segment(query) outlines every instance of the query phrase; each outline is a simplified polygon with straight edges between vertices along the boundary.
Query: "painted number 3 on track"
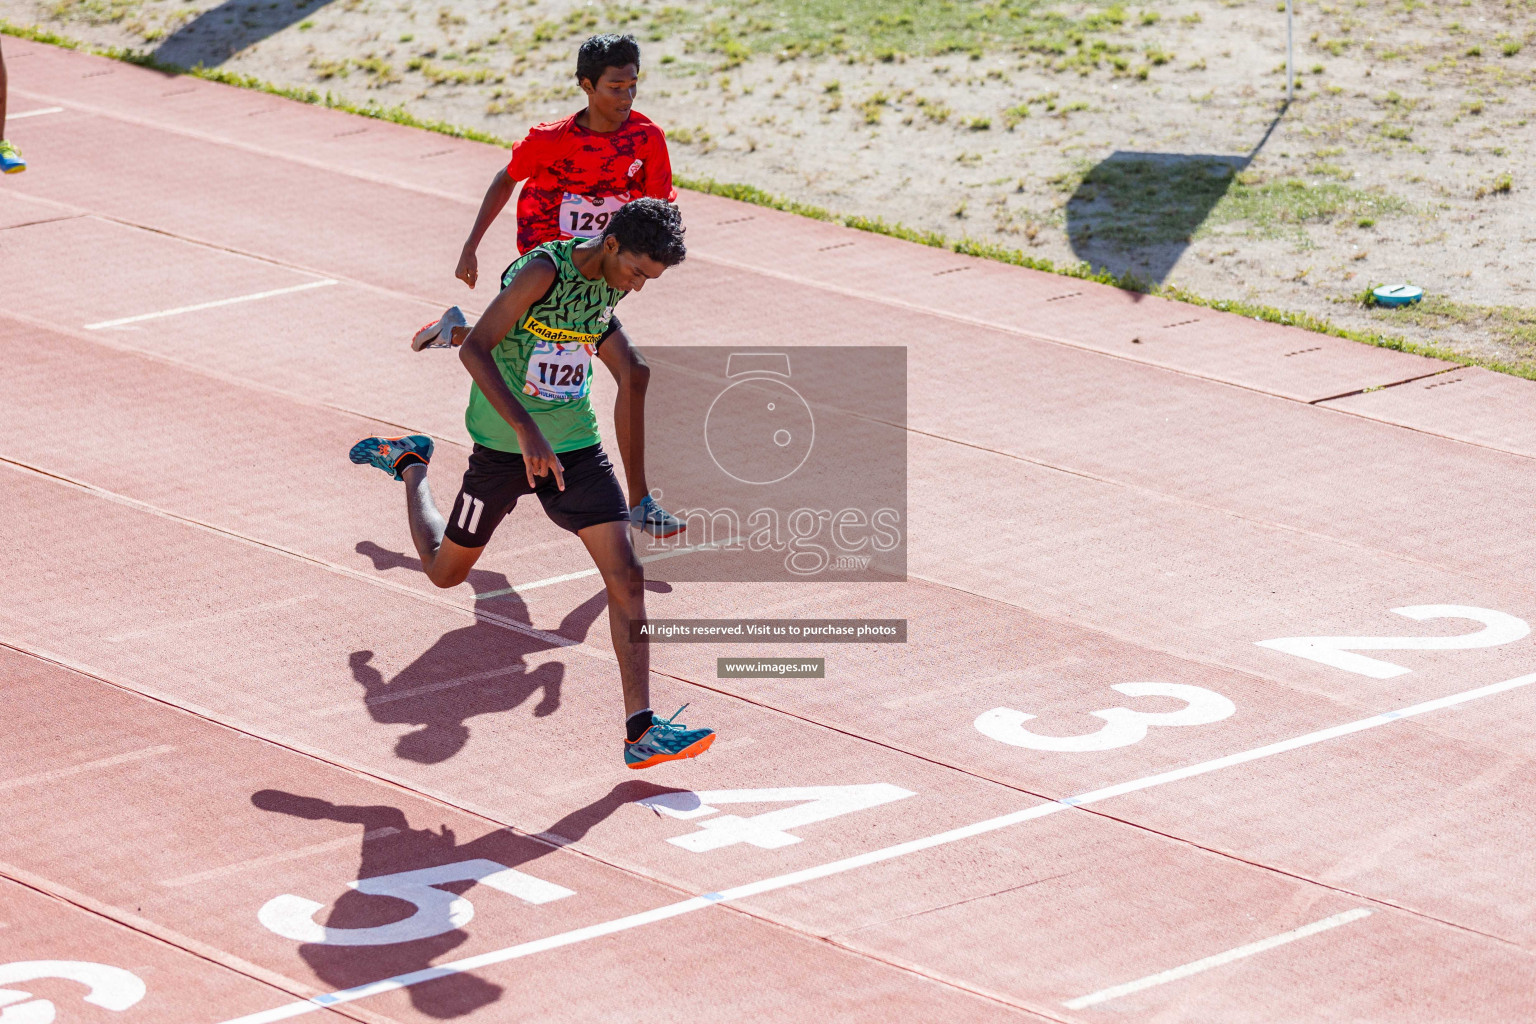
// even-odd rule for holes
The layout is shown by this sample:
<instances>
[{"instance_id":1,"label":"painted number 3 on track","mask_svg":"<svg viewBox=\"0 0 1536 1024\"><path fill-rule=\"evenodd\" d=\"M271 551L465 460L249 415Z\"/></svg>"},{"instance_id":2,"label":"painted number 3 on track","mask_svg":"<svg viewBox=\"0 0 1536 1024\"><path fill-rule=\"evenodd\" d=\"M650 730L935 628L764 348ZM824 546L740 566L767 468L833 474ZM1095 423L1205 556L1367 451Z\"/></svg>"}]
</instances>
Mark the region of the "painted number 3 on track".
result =
<instances>
[{"instance_id":1,"label":"painted number 3 on track","mask_svg":"<svg viewBox=\"0 0 1536 1024\"><path fill-rule=\"evenodd\" d=\"M1023 725L1037 716L1006 707L995 708L978 715L973 726L987 737L1012 746L1051 752L1083 752L1102 751L1136 744L1146 738L1151 727L1207 725L1231 717L1237 708L1226 696L1196 685L1133 681L1114 685L1113 689L1129 697L1171 697L1185 702L1185 708L1169 712L1148 712L1116 707L1090 712L1105 723L1095 732L1065 736L1041 735ZM1407 636L1389 637L1333 636L1293 637L1256 641L1257 645L1370 678L1385 679L1409 673L1410 668L1356 653L1363 650L1386 651L1462 650L1498 646L1524 638L1531 632L1527 622L1508 613L1465 605L1423 605L1390 609L1396 614L1418 621L1441 619L1464 619L1482 623L1482 630L1451 636Z\"/></svg>"}]
</instances>

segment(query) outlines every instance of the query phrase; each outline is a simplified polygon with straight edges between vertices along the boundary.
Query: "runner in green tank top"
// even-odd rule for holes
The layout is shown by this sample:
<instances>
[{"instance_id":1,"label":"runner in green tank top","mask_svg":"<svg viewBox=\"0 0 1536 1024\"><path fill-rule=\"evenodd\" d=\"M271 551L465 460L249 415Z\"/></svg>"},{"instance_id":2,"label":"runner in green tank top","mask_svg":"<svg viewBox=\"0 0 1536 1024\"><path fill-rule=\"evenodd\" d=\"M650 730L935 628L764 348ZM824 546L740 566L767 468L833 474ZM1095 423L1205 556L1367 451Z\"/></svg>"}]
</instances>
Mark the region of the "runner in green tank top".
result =
<instances>
[{"instance_id":1,"label":"runner in green tank top","mask_svg":"<svg viewBox=\"0 0 1536 1024\"><path fill-rule=\"evenodd\" d=\"M635 769L702 753L713 743L715 733L654 716L649 703L649 645L632 641L632 623L645 623L643 572L630 541L630 511L601 443L589 399L590 358L613 322L613 308L626 293L638 290L686 257L678 208L659 199L641 198L618 209L601 237L549 243L528 252L509 268L503 289L460 345L460 357L474 381L465 423L475 443L459 494L447 521L436 507L426 476L434 443L424 435L364 438L351 451L352 462L373 465L405 483L411 534L428 578L438 587L453 587L465 581L498 524L522 495L536 494L551 520L580 537L605 582L612 639L620 671L626 713L625 764Z\"/></svg>"},{"instance_id":2,"label":"runner in green tank top","mask_svg":"<svg viewBox=\"0 0 1536 1024\"><path fill-rule=\"evenodd\" d=\"M626 292L609 284L604 278L590 279L573 262L573 251L582 238L542 244L522 256L509 267L503 278L509 285L523 268L535 260L553 264L556 276L548 292L533 304L492 353L502 378L557 453L588 447L599 442L598 424L589 401L591 362L596 346L607 337L615 306ZM466 427L476 443L505 452L521 452L513 427L498 413L475 382L466 414Z\"/></svg>"}]
</instances>

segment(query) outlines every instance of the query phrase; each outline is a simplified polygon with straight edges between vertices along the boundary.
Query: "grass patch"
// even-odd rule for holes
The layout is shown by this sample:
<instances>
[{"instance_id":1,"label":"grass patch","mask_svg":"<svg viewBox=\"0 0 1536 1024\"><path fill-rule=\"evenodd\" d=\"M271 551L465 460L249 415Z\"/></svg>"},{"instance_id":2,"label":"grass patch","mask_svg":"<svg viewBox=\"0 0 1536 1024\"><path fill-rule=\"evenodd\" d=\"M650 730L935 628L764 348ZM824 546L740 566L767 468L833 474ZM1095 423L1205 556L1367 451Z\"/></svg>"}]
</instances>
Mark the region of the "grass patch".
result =
<instances>
[{"instance_id":1,"label":"grass patch","mask_svg":"<svg viewBox=\"0 0 1536 1024\"><path fill-rule=\"evenodd\" d=\"M1510 173L1506 172L1497 176L1488 183L1477 187L1474 192L1474 199L1481 200L1491 195L1508 195L1513 189L1513 179Z\"/></svg>"},{"instance_id":2,"label":"grass patch","mask_svg":"<svg viewBox=\"0 0 1536 1024\"><path fill-rule=\"evenodd\" d=\"M349 63L346 59L336 60L324 60L320 58L313 58L309 64L309 68L322 80L327 80L335 77L344 78L348 76Z\"/></svg>"},{"instance_id":3,"label":"grass patch","mask_svg":"<svg viewBox=\"0 0 1536 1024\"><path fill-rule=\"evenodd\" d=\"M141 0L57 0L48 6L49 13L60 20L71 21L81 21L95 25L120 22L130 15L137 13L141 7Z\"/></svg>"},{"instance_id":4,"label":"grass patch","mask_svg":"<svg viewBox=\"0 0 1536 1024\"><path fill-rule=\"evenodd\" d=\"M1295 179L1287 179L1259 184L1245 184L1241 175L1212 211L1210 223L1248 222L1254 233L1262 237L1280 237L1298 230L1306 223L1325 222L1340 218L1369 219L1405 212L1409 206L1404 200L1382 192L1353 189L1342 184L1330 182L1310 183Z\"/></svg>"},{"instance_id":5,"label":"grass patch","mask_svg":"<svg viewBox=\"0 0 1536 1024\"><path fill-rule=\"evenodd\" d=\"M351 65L370 76L374 87L397 82L401 80L401 76L391 64L381 58L370 56L363 58L355 58L351 59Z\"/></svg>"},{"instance_id":6,"label":"grass patch","mask_svg":"<svg viewBox=\"0 0 1536 1024\"><path fill-rule=\"evenodd\" d=\"M862 115L866 124L872 125L880 123L883 108L889 105L891 99L885 92L877 92L858 104L857 108Z\"/></svg>"},{"instance_id":7,"label":"grass patch","mask_svg":"<svg viewBox=\"0 0 1536 1024\"><path fill-rule=\"evenodd\" d=\"M947 120L952 114L950 107L940 101L919 97L916 101L917 106L930 121L937 123L941 123Z\"/></svg>"},{"instance_id":8,"label":"grass patch","mask_svg":"<svg viewBox=\"0 0 1536 1024\"><path fill-rule=\"evenodd\" d=\"M1318 162L1307 166L1306 170L1308 174L1319 177L1329 177L1344 181L1353 177L1353 171L1340 165L1324 162Z\"/></svg>"},{"instance_id":9,"label":"grass patch","mask_svg":"<svg viewBox=\"0 0 1536 1024\"><path fill-rule=\"evenodd\" d=\"M1371 319L1386 323L1407 323L1423 329L1455 334L1470 331L1485 331L1515 351L1521 359L1515 364L1481 364L1504 372L1536 379L1536 310L1509 306L1482 306L1455 302L1442 297L1427 294L1420 302L1404 307L1371 306ZM1464 357L1441 357L1465 363Z\"/></svg>"},{"instance_id":10,"label":"grass patch","mask_svg":"<svg viewBox=\"0 0 1536 1024\"><path fill-rule=\"evenodd\" d=\"M453 68L434 63L421 57L414 57L406 64L407 70L420 72L430 84L471 85L484 84L489 82L498 83L505 81L505 74L488 68Z\"/></svg>"},{"instance_id":11,"label":"grass patch","mask_svg":"<svg viewBox=\"0 0 1536 1024\"><path fill-rule=\"evenodd\" d=\"M1438 346L1421 344L1392 334L1338 327L1328 320L1311 314L1289 312L1272 307L1235 300L1211 300L1171 284L1157 289L1155 294L1172 300L1301 329L1370 345L1466 365L1476 365L1515 376L1536 380L1536 360L1514 364L1468 357ZM1403 310L1416 307L1406 307L1389 312L1382 310L1380 316L1372 315L1377 319L1399 316Z\"/></svg>"},{"instance_id":12,"label":"grass patch","mask_svg":"<svg viewBox=\"0 0 1536 1024\"><path fill-rule=\"evenodd\" d=\"M890 62L908 55L962 54L976 58L994 51L1032 52L1056 58L1088 53L1093 47L1089 36L1121 31L1129 20L1124 4L1116 0L1090 0L1070 16L1053 0L717 0L708 5L625 8L636 12L652 37L682 36L689 47L721 55L729 65L754 54L774 54L784 60L805 56L850 56L865 60Z\"/></svg>"},{"instance_id":13,"label":"grass patch","mask_svg":"<svg viewBox=\"0 0 1536 1024\"><path fill-rule=\"evenodd\" d=\"M1027 103L1020 103L1003 111L1002 116L1003 122L1006 128L1011 130L1021 121L1029 117L1030 111Z\"/></svg>"}]
</instances>

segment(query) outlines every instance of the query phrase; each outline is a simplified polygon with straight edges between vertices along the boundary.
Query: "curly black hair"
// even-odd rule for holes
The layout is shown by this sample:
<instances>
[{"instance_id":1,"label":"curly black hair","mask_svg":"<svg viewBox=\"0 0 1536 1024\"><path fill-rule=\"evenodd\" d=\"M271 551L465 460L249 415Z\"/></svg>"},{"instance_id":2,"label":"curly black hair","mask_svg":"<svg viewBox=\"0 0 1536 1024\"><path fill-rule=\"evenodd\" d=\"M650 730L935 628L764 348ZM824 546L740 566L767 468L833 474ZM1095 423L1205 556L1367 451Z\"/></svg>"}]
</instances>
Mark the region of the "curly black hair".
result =
<instances>
[{"instance_id":1,"label":"curly black hair","mask_svg":"<svg viewBox=\"0 0 1536 1024\"><path fill-rule=\"evenodd\" d=\"M640 51L636 40L632 35L604 34L590 37L579 47L576 71L577 82L589 81L595 86L605 70L611 67L623 67L634 64L638 72L640 61Z\"/></svg>"},{"instance_id":2,"label":"curly black hair","mask_svg":"<svg viewBox=\"0 0 1536 1024\"><path fill-rule=\"evenodd\" d=\"M612 215L603 233L604 238L611 236L617 239L620 250L627 250L651 258L666 267L676 266L686 258L683 227L679 208L674 204L652 197L644 197L626 204Z\"/></svg>"}]
</instances>

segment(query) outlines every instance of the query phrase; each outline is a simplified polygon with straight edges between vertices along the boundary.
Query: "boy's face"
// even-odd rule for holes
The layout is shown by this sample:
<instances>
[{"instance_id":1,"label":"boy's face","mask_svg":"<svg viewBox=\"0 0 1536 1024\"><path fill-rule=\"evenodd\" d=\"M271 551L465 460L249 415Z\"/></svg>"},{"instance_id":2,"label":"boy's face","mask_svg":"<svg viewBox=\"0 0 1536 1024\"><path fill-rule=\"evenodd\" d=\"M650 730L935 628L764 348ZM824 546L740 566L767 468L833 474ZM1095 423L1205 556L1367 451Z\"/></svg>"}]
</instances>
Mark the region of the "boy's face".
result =
<instances>
[{"instance_id":1,"label":"boy's face","mask_svg":"<svg viewBox=\"0 0 1536 1024\"><path fill-rule=\"evenodd\" d=\"M617 240L610 236L603 239L604 256L602 264L602 273L607 284L611 287L628 292L639 292L647 282L660 276L666 269L665 265L647 256L619 248Z\"/></svg>"},{"instance_id":2,"label":"boy's face","mask_svg":"<svg viewBox=\"0 0 1536 1024\"><path fill-rule=\"evenodd\" d=\"M584 78L579 84L587 96L589 107L605 119L619 121L626 119L636 96L638 76L638 68L634 63L620 67L606 67L596 83Z\"/></svg>"}]
</instances>

